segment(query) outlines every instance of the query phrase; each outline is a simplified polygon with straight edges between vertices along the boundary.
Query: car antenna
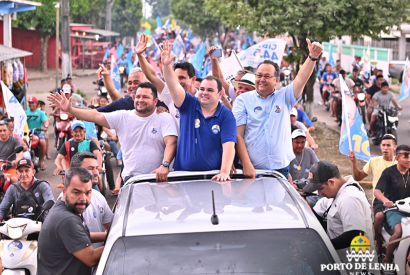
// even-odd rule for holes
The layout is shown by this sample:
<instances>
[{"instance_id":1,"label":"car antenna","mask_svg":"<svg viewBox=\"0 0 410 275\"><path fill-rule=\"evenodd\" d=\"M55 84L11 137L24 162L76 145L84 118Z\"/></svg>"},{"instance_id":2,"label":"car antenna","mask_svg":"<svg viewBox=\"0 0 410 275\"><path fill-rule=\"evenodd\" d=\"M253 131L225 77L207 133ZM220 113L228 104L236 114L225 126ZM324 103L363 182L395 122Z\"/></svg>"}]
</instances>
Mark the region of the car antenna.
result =
<instances>
[{"instance_id":1,"label":"car antenna","mask_svg":"<svg viewBox=\"0 0 410 275\"><path fill-rule=\"evenodd\" d=\"M214 225L218 225L219 223L219 219L217 215L216 214L215 207L214 192L212 189L212 200L213 210L213 214L211 218L211 223Z\"/></svg>"}]
</instances>

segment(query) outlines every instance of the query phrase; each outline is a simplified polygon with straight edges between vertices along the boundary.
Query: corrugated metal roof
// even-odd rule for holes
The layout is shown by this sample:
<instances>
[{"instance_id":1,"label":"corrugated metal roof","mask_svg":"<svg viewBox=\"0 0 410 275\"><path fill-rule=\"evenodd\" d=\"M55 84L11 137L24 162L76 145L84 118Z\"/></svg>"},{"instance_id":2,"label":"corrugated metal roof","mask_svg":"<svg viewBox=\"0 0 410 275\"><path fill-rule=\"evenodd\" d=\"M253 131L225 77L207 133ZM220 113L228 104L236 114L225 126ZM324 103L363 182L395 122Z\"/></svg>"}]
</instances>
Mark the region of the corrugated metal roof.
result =
<instances>
[{"instance_id":1,"label":"corrugated metal roof","mask_svg":"<svg viewBox=\"0 0 410 275\"><path fill-rule=\"evenodd\" d=\"M14 48L7 47L3 45L0 45L0 62L16 58L24 57L32 55L34 53L29 52Z\"/></svg>"},{"instance_id":2,"label":"corrugated metal roof","mask_svg":"<svg viewBox=\"0 0 410 275\"><path fill-rule=\"evenodd\" d=\"M97 34L101 36L118 36L121 34L119 33L108 30L100 29L85 29L83 30L77 30L75 31L81 32L85 32L91 34Z\"/></svg>"}]
</instances>

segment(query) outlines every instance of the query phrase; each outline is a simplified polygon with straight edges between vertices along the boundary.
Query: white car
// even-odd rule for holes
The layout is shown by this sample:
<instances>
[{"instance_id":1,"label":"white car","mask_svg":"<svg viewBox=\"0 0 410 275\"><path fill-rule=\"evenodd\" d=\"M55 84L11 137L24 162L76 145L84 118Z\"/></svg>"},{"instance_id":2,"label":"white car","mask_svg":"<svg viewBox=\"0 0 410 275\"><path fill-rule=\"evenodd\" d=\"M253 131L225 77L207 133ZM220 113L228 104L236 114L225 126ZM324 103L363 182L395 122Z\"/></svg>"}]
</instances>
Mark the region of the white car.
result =
<instances>
[{"instance_id":1,"label":"white car","mask_svg":"<svg viewBox=\"0 0 410 275\"><path fill-rule=\"evenodd\" d=\"M328 237L306 202L284 178L281 174L269 171L257 171L257 179L244 179L240 171L231 182L215 182L210 180L218 171L208 172L170 172L168 182L162 183L155 182L155 175L146 175L135 177L129 180L122 190L115 205L115 215L107 238L102 256L94 274L148 274L152 275L179 274L288 274L302 275L325 274L346 274L345 271L321 271L321 265L341 262Z\"/></svg>"}]
</instances>

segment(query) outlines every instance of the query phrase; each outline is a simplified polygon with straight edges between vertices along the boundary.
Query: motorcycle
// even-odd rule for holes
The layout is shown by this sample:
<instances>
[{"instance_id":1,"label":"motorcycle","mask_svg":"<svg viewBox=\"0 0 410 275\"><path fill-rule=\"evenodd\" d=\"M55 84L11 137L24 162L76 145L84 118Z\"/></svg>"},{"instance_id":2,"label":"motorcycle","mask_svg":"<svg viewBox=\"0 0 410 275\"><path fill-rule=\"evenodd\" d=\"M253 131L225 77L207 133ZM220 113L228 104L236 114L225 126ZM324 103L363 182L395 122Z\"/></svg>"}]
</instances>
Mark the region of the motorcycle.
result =
<instances>
[{"instance_id":1,"label":"motorcycle","mask_svg":"<svg viewBox=\"0 0 410 275\"><path fill-rule=\"evenodd\" d=\"M382 139L385 134L391 134L395 136L396 138L396 143L398 139L397 133L398 121L399 121L397 109L395 107L391 107L391 108L386 110L383 106L381 106L377 116L375 136L371 139L374 145L378 145L380 144Z\"/></svg>"},{"instance_id":2,"label":"motorcycle","mask_svg":"<svg viewBox=\"0 0 410 275\"><path fill-rule=\"evenodd\" d=\"M284 67L282 68L281 77L281 82L283 87L285 87L291 84L292 78L292 71L291 67Z\"/></svg>"},{"instance_id":3,"label":"motorcycle","mask_svg":"<svg viewBox=\"0 0 410 275\"><path fill-rule=\"evenodd\" d=\"M126 83L128 81L127 68L124 64L120 64L118 68L120 73L120 78L121 88L124 88L124 78Z\"/></svg>"},{"instance_id":4,"label":"motorcycle","mask_svg":"<svg viewBox=\"0 0 410 275\"><path fill-rule=\"evenodd\" d=\"M366 96L364 90L360 89L354 91L354 100L358 109L360 114L361 114L364 125L366 122L366 104L365 100Z\"/></svg>"},{"instance_id":5,"label":"motorcycle","mask_svg":"<svg viewBox=\"0 0 410 275\"><path fill-rule=\"evenodd\" d=\"M406 266L407 260L410 250L410 238L407 238L400 241L399 245L393 253L393 262L398 265L400 271L396 271L398 275L405 275ZM397 210L401 212L408 213L410 214L410 198L404 198L406 199L395 201L394 206L383 211L385 213L392 210ZM387 223L385 218L381 234L382 240L382 244L388 243L391 236L394 232ZM402 237L410 236L410 217L404 217L401 219L402 231ZM386 252L387 247L383 247L381 252L383 259Z\"/></svg>"},{"instance_id":6,"label":"motorcycle","mask_svg":"<svg viewBox=\"0 0 410 275\"><path fill-rule=\"evenodd\" d=\"M96 90L99 92L97 92L98 96L103 96L109 98L110 98L109 94L106 88L105 88L103 79L102 78L97 81L93 81L93 85L94 84L98 86Z\"/></svg>"},{"instance_id":7,"label":"motorcycle","mask_svg":"<svg viewBox=\"0 0 410 275\"><path fill-rule=\"evenodd\" d=\"M1 165L0 170L0 203L1 203L7 190L10 185L10 175L8 174L4 174L4 171L8 168L6 167L10 164L8 159L13 155L19 153L23 151L23 146L20 145L20 146L15 147L13 154L12 154L8 157L6 159L0 160Z\"/></svg>"},{"instance_id":8,"label":"motorcycle","mask_svg":"<svg viewBox=\"0 0 410 275\"><path fill-rule=\"evenodd\" d=\"M58 134L57 145L57 150L58 152L65 142L71 138L71 122L73 121L74 117L69 113L61 111L57 112L59 113L54 114L54 116L56 120L55 126Z\"/></svg>"},{"instance_id":9,"label":"motorcycle","mask_svg":"<svg viewBox=\"0 0 410 275\"><path fill-rule=\"evenodd\" d=\"M33 128L33 129L29 131L29 143L28 148L30 152L32 162L33 162L34 167L36 170L38 172L40 168L40 148L39 143L40 141L38 137L34 132L42 129Z\"/></svg>"},{"instance_id":10,"label":"motorcycle","mask_svg":"<svg viewBox=\"0 0 410 275\"><path fill-rule=\"evenodd\" d=\"M37 252L38 240L27 240L29 234L35 234L41 232L42 223L37 220L43 215L45 211L50 209L54 205L54 201L50 200L44 203L42 212L39 217L35 221L28 218L12 218L9 220L4 222L0 228L0 233L11 239L2 239L0 242L0 252L2 255L2 264L4 269L3 274L11 275L14 274L18 275L23 274L35 275L37 272Z\"/></svg>"}]
</instances>

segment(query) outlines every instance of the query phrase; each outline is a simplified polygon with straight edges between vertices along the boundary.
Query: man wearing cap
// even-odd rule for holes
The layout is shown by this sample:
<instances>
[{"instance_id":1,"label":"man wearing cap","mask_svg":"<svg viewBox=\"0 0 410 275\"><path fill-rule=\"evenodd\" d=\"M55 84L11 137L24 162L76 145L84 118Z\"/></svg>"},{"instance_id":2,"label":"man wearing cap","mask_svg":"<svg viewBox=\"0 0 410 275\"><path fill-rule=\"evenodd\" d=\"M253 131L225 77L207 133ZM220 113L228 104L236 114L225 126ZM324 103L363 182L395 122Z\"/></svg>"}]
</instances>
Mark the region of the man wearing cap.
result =
<instances>
[{"instance_id":1,"label":"man wearing cap","mask_svg":"<svg viewBox=\"0 0 410 275\"><path fill-rule=\"evenodd\" d=\"M318 146L306 127L302 122L298 121L297 122L298 114L297 109L293 107L290 113L291 126L292 125L294 125L305 133L306 139L309 144L309 145L313 150L317 150L318 148Z\"/></svg>"},{"instance_id":2,"label":"man wearing cap","mask_svg":"<svg viewBox=\"0 0 410 275\"><path fill-rule=\"evenodd\" d=\"M356 237L362 234L370 240L372 252L374 248L372 227L371 210L370 205L362 188L352 177L343 177L340 173L336 165L327 161L320 161L311 168L309 174L309 183L305 186L303 190L310 193L318 190L318 194L326 197L317 202L314 209L318 215L322 216L327 215L327 234L338 253L340 258L344 263L348 263L346 251L350 251L351 242Z\"/></svg>"},{"instance_id":3,"label":"man wearing cap","mask_svg":"<svg viewBox=\"0 0 410 275\"><path fill-rule=\"evenodd\" d=\"M312 73L316 62L323 50L323 46L317 42L312 43L307 39L308 48L310 53L295 79L291 84L277 91L274 89L279 80L279 74L280 70L278 64L269 60L265 60L259 64L255 76L255 82L256 90L242 94L237 98L233 107L233 113L236 119L237 133L237 144L236 149L243 166L243 172L245 177L255 177L255 169L275 170L281 173L287 178L289 174L289 166L291 161L295 158L291 144L291 125L289 117L292 109L301 96L305 85Z\"/></svg>"},{"instance_id":4,"label":"man wearing cap","mask_svg":"<svg viewBox=\"0 0 410 275\"><path fill-rule=\"evenodd\" d=\"M33 194L35 199L38 206L42 206L44 202L50 200L54 200L54 196L50 186L46 181L37 180L34 176L36 172L33 164L30 160L22 159L17 162L17 173L19 182L13 184L8 188L4 198L0 206L0 220L3 220L7 214L11 206L16 204L20 196L20 188L15 185L21 186L24 190L30 189ZM39 208L35 210L36 215L34 217L36 218L41 212L41 207L36 207Z\"/></svg>"},{"instance_id":5,"label":"man wearing cap","mask_svg":"<svg viewBox=\"0 0 410 275\"><path fill-rule=\"evenodd\" d=\"M290 166L290 174L293 180L307 179L309 175L310 168L319 161L316 155L312 149L308 147L305 147L306 141L306 136L305 132L300 129L292 131L292 141L293 151L295 155L295 159L291 161Z\"/></svg>"},{"instance_id":6,"label":"man wearing cap","mask_svg":"<svg viewBox=\"0 0 410 275\"><path fill-rule=\"evenodd\" d=\"M44 164L44 160L46 152L46 145L45 136L43 131L47 131L49 124L46 113L41 110L38 110L37 107L38 103L38 99L34 96L29 96L28 101L29 109L26 110L27 119L27 123L30 130L35 128L37 129L35 133L37 134L39 139L40 153L40 169L44 171L46 167Z\"/></svg>"},{"instance_id":7,"label":"man wearing cap","mask_svg":"<svg viewBox=\"0 0 410 275\"><path fill-rule=\"evenodd\" d=\"M99 163L100 167L102 167L102 156L100 151L98 147L95 142L91 140L85 139L85 133L86 131L84 123L78 120L73 123L71 128L72 130L73 140L67 141L65 143L60 149L60 150L55 161L56 168L54 171L54 175L58 175L63 169L65 171L69 169L68 165L72 157L78 152L84 152L82 151L90 152L96 155Z\"/></svg>"}]
</instances>

